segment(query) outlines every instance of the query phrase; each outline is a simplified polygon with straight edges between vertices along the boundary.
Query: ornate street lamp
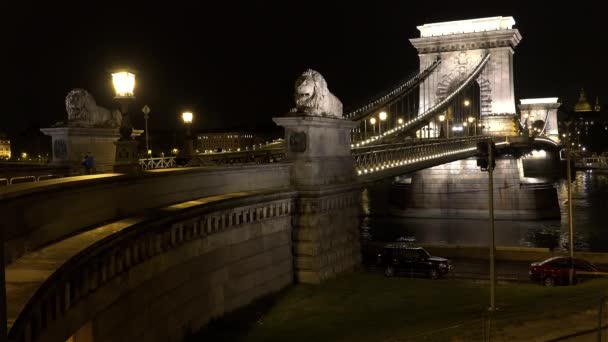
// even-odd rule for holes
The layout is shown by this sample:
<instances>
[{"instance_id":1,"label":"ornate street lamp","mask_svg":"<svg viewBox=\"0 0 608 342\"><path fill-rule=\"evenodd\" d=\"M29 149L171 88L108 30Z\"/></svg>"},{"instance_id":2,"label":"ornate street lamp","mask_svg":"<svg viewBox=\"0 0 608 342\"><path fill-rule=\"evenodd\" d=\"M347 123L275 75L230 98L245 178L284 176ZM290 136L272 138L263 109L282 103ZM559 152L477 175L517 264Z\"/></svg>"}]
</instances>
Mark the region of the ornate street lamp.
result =
<instances>
[{"instance_id":1,"label":"ornate street lamp","mask_svg":"<svg viewBox=\"0 0 608 342\"><path fill-rule=\"evenodd\" d=\"M128 107L130 102L135 98L134 94L135 80L135 74L128 71L119 71L112 74L112 81L115 92L115 99L120 103L120 110L122 117L120 132L121 136L119 141L125 141L132 140L132 127L128 113Z\"/></svg>"},{"instance_id":2,"label":"ornate street lamp","mask_svg":"<svg viewBox=\"0 0 608 342\"><path fill-rule=\"evenodd\" d=\"M135 99L134 93L135 83L135 73L125 70L121 70L111 74L113 86L115 91L115 99L120 105L120 110L122 117L121 126L119 130L120 134L120 138L116 143L116 154L114 171L122 173L136 174L140 172L141 168L138 161L138 142L132 138L133 127L130 120L128 111L129 103Z\"/></svg>"},{"instance_id":3,"label":"ornate street lamp","mask_svg":"<svg viewBox=\"0 0 608 342\"><path fill-rule=\"evenodd\" d=\"M182 119L186 127L186 140L184 146L184 152L185 156L190 157L192 156L193 152L193 144L191 134L191 127L193 120L193 113L188 111L182 113Z\"/></svg>"},{"instance_id":4,"label":"ornate street lamp","mask_svg":"<svg viewBox=\"0 0 608 342\"><path fill-rule=\"evenodd\" d=\"M442 115L439 115L440 127L440 138L445 138L445 133L443 125L444 120L445 122L446 116L444 114L440 114Z\"/></svg>"},{"instance_id":5,"label":"ornate street lamp","mask_svg":"<svg viewBox=\"0 0 608 342\"><path fill-rule=\"evenodd\" d=\"M376 118L372 117L370 120L370 124L372 125L373 129L373 133L375 136L375 128Z\"/></svg>"},{"instance_id":6,"label":"ornate street lamp","mask_svg":"<svg viewBox=\"0 0 608 342\"><path fill-rule=\"evenodd\" d=\"M382 135L381 129L382 123L383 120L384 122L387 118L387 113L384 111L383 111L379 113L380 122L379 123L379 135Z\"/></svg>"}]
</instances>

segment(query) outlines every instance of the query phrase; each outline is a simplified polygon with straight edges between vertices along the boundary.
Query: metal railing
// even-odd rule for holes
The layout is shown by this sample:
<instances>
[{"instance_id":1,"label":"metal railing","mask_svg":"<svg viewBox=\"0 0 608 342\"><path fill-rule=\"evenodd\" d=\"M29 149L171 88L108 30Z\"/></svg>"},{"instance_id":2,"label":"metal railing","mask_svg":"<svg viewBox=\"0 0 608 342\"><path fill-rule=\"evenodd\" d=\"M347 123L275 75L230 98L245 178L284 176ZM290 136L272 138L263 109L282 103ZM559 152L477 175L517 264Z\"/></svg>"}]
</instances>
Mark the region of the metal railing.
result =
<instances>
[{"instance_id":1,"label":"metal railing","mask_svg":"<svg viewBox=\"0 0 608 342\"><path fill-rule=\"evenodd\" d=\"M0 187L24 183L38 182L44 180L67 177L71 175L57 174L48 174L46 175L41 175L35 176L31 175L25 176L18 176L7 178L0 178Z\"/></svg>"},{"instance_id":2,"label":"metal railing","mask_svg":"<svg viewBox=\"0 0 608 342\"><path fill-rule=\"evenodd\" d=\"M355 160L355 168L359 176L370 174L386 170L428 161L435 159L441 159L458 154L476 152L477 142L486 141L492 138L485 136L479 136L470 138L456 139L445 139L420 145L402 144L396 144L386 145L386 148L380 148L384 145L377 145L366 148L361 148L353 150L353 156Z\"/></svg>"},{"instance_id":3,"label":"metal railing","mask_svg":"<svg viewBox=\"0 0 608 342\"><path fill-rule=\"evenodd\" d=\"M159 157L157 158L151 158L139 159L139 164L143 170L157 169L168 168L172 168L176 167L176 162L175 157Z\"/></svg>"}]
</instances>

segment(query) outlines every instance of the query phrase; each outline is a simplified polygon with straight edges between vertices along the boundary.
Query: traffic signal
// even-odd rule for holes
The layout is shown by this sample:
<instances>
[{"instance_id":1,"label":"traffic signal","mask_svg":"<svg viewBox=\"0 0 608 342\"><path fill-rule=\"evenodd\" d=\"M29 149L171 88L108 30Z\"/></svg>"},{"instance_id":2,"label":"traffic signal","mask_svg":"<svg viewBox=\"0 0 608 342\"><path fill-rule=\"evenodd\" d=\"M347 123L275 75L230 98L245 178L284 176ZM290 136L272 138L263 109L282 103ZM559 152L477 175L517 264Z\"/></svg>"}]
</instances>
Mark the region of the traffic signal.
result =
<instances>
[{"instance_id":1,"label":"traffic signal","mask_svg":"<svg viewBox=\"0 0 608 342\"><path fill-rule=\"evenodd\" d=\"M477 166L481 168L482 171L487 171L490 162L490 158L488 148L488 142L478 142L477 145L478 158L477 161ZM494 170L496 165L495 161L497 153L496 148L494 142L491 142L492 154L492 170Z\"/></svg>"}]
</instances>

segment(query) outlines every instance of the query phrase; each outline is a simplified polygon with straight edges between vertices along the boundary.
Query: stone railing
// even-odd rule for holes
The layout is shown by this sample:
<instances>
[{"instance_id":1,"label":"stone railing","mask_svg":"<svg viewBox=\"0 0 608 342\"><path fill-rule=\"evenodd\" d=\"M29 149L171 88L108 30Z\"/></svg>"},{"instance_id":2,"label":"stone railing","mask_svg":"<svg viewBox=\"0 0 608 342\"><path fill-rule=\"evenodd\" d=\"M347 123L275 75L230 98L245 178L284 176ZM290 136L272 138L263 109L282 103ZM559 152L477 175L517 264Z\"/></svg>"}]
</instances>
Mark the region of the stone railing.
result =
<instances>
[{"instance_id":1,"label":"stone railing","mask_svg":"<svg viewBox=\"0 0 608 342\"><path fill-rule=\"evenodd\" d=\"M462 139L447 139L422 145L396 144L388 145L385 149L380 145L372 146L368 148L354 150L353 155L358 176L362 176L397 168L402 168L409 165L414 166L418 163L427 165L429 161L436 160L440 163L446 162L443 160L451 156L460 155L464 153L475 154L477 142L486 141L490 138L481 136Z\"/></svg>"},{"instance_id":2,"label":"stone railing","mask_svg":"<svg viewBox=\"0 0 608 342\"><path fill-rule=\"evenodd\" d=\"M0 187L0 226L5 235L5 244L6 262L10 262L29 250L33 250L70 235L84 227L88 227L107 221L136 214L148 208L157 208L173 203L225 193L289 187L289 174L290 164L278 164L243 165L227 167L185 168L146 171L140 177L131 177L113 174L90 175L78 177L69 177L32 183Z\"/></svg>"},{"instance_id":3,"label":"stone railing","mask_svg":"<svg viewBox=\"0 0 608 342\"><path fill-rule=\"evenodd\" d=\"M137 266L161 254L166 253L196 239L204 239L240 226L277 218L291 216L294 209L295 192L286 192L261 194L235 199L229 199L170 212L163 217L150 218L100 240L72 257L47 279L29 300L9 331L8 340L23 342L38 341L57 321L67 317L75 318L69 311L106 284ZM77 317L84 322L93 317ZM94 313L87 310L88 315Z\"/></svg>"},{"instance_id":4,"label":"stone railing","mask_svg":"<svg viewBox=\"0 0 608 342\"><path fill-rule=\"evenodd\" d=\"M161 157L157 158L151 158L139 159L139 163L143 170L155 169L166 168L171 168L176 167L175 157Z\"/></svg>"}]
</instances>

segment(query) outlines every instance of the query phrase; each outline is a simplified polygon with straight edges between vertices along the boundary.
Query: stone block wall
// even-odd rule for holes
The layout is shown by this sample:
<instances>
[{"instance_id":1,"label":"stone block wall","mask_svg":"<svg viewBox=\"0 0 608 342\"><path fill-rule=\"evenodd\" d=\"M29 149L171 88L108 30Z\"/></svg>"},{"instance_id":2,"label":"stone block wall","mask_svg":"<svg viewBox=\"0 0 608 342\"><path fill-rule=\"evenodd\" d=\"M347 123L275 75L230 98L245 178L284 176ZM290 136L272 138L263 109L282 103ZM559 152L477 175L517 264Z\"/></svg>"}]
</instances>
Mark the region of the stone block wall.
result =
<instances>
[{"instance_id":1,"label":"stone block wall","mask_svg":"<svg viewBox=\"0 0 608 342\"><path fill-rule=\"evenodd\" d=\"M341 191L330 193L311 192L301 193L296 206L296 213L293 224L294 264L296 281L304 283L319 283L324 280L329 279L343 272L353 271L358 268L361 262L360 237L360 189L342 189Z\"/></svg>"},{"instance_id":2,"label":"stone block wall","mask_svg":"<svg viewBox=\"0 0 608 342\"><path fill-rule=\"evenodd\" d=\"M412 175L411 185L402 185L394 187L392 191L393 206L391 212L397 216L418 217L467 218L486 218L488 214L488 173L480 171L476 164L476 159L467 159L434 167L416 172ZM549 183L528 183L523 176L522 164L520 159L509 158L497 160L494 175L494 206L496 219L534 219L559 218L560 213L556 189Z\"/></svg>"},{"instance_id":3,"label":"stone block wall","mask_svg":"<svg viewBox=\"0 0 608 342\"><path fill-rule=\"evenodd\" d=\"M286 192L233 200L215 205L190 208L163 218L144 221L122 231L119 235L82 251L54 274L53 281L43 285L29 302L11 328L8 340L31 341L64 341L72 338L72 342L92 341L180 341L191 332L199 330L213 317L218 317L248 304L255 299L278 291L294 282L291 234L291 224L295 193Z\"/></svg>"}]
</instances>

